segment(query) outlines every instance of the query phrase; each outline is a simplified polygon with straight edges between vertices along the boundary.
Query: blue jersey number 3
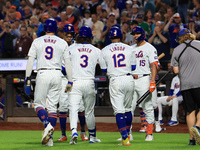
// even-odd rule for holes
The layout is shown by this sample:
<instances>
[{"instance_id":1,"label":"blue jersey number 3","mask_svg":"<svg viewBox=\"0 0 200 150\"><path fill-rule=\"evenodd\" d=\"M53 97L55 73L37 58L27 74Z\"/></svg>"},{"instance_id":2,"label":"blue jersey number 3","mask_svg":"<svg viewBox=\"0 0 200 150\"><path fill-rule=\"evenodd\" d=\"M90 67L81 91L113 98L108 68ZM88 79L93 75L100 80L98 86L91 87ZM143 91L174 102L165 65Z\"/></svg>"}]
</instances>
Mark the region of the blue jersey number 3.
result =
<instances>
[{"instance_id":1,"label":"blue jersey number 3","mask_svg":"<svg viewBox=\"0 0 200 150\"><path fill-rule=\"evenodd\" d=\"M83 59L83 63L80 64L81 67L86 68L88 65L88 59L89 59L87 55L83 55L79 58Z\"/></svg>"},{"instance_id":2,"label":"blue jersey number 3","mask_svg":"<svg viewBox=\"0 0 200 150\"><path fill-rule=\"evenodd\" d=\"M113 58L114 66L115 68L120 67L124 67L127 65L122 63L125 59L125 55L123 54L118 54L117 57L115 53L112 57Z\"/></svg>"},{"instance_id":3,"label":"blue jersey number 3","mask_svg":"<svg viewBox=\"0 0 200 150\"><path fill-rule=\"evenodd\" d=\"M53 48L51 46L47 46L45 49L46 54L45 57L45 58L49 60L53 58Z\"/></svg>"}]
</instances>

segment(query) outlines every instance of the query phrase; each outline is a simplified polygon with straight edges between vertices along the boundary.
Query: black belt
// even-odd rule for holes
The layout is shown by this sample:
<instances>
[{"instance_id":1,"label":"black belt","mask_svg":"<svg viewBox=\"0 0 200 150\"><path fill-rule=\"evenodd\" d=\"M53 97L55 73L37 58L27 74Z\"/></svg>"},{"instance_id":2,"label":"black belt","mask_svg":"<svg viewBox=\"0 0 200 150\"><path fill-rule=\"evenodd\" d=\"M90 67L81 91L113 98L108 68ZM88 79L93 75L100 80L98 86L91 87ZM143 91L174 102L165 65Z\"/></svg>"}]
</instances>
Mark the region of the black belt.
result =
<instances>
[{"instance_id":1,"label":"black belt","mask_svg":"<svg viewBox=\"0 0 200 150\"><path fill-rule=\"evenodd\" d=\"M58 68L39 68L41 69L37 69L40 70L62 70Z\"/></svg>"}]
</instances>

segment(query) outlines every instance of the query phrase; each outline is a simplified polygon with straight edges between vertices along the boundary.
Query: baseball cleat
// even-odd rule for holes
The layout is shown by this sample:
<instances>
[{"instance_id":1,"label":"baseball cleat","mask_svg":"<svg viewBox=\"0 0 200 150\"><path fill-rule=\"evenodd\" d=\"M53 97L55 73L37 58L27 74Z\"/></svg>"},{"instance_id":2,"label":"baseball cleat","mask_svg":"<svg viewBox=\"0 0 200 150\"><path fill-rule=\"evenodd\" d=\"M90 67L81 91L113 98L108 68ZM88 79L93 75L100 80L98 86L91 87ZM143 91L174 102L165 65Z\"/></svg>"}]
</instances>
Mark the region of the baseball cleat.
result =
<instances>
[{"instance_id":1,"label":"baseball cleat","mask_svg":"<svg viewBox=\"0 0 200 150\"><path fill-rule=\"evenodd\" d=\"M160 127L160 122L159 121L155 121L155 131L157 132L161 132L162 130L161 125Z\"/></svg>"},{"instance_id":2,"label":"baseball cleat","mask_svg":"<svg viewBox=\"0 0 200 150\"><path fill-rule=\"evenodd\" d=\"M192 126L194 127L190 128L190 135L191 133L194 137L196 141L196 143L200 145L200 131L196 126Z\"/></svg>"},{"instance_id":3,"label":"baseball cleat","mask_svg":"<svg viewBox=\"0 0 200 150\"><path fill-rule=\"evenodd\" d=\"M131 144L129 140L129 138L124 139L126 140L121 140L123 141L119 144L117 145L122 146L122 145L125 146L131 146Z\"/></svg>"},{"instance_id":4,"label":"baseball cleat","mask_svg":"<svg viewBox=\"0 0 200 150\"><path fill-rule=\"evenodd\" d=\"M99 139L97 139L97 137L90 136L90 140L89 143L101 143L101 140Z\"/></svg>"},{"instance_id":5,"label":"baseball cleat","mask_svg":"<svg viewBox=\"0 0 200 150\"><path fill-rule=\"evenodd\" d=\"M188 146L189 145L196 145L196 141L194 140L189 140Z\"/></svg>"},{"instance_id":6,"label":"baseball cleat","mask_svg":"<svg viewBox=\"0 0 200 150\"><path fill-rule=\"evenodd\" d=\"M132 134L130 134L128 135L129 141L133 141L134 140ZM118 139L116 140L118 141L122 141L122 137Z\"/></svg>"},{"instance_id":7,"label":"baseball cleat","mask_svg":"<svg viewBox=\"0 0 200 150\"><path fill-rule=\"evenodd\" d=\"M88 141L89 140L86 133L85 132L81 132L81 137L82 141Z\"/></svg>"},{"instance_id":8,"label":"baseball cleat","mask_svg":"<svg viewBox=\"0 0 200 150\"><path fill-rule=\"evenodd\" d=\"M70 141L70 143L71 145L76 144L77 144L78 135L75 131L75 134L74 132Z\"/></svg>"},{"instance_id":9,"label":"baseball cleat","mask_svg":"<svg viewBox=\"0 0 200 150\"><path fill-rule=\"evenodd\" d=\"M172 120L168 122L167 125L168 126L175 126L179 124L177 121L172 121Z\"/></svg>"},{"instance_id":10,"label":"baseball cleat","mask_svg":"<svg viewBox=\"0 0 200 150\"><path fill-rule=\"evenodd\" d=\"M145 141L153 141L153 135L151 134L147 134L146 137Z\"/></svg>"},{"instance_id":11,"label":"baseball cleat","mask_svg":"<svg viewBox=\"0 0 200 150\"><path fill-rule=\"evenodd\" d=\"M57 141L67 141L67 136L62 135Z\"/></svg>"},{"instance_id":12,"label":"baseball cleat","mask_svg":"<svg viewBox=\"0 0 200 150\"><path fill-rule=\"evenodd\" d=\"M160 121L160 125L164 125L164 124L163 120L158 120Z\"/></svg>"},{"instance_id":13,"label":"baseball cleat","mask_svg":"<svg viewBox=\"0 0 200 150\"><path fill-rule=\"evenodd\" d=\"M140 130L139 131L139 132L144 133L146 132L146 128L147 128L145 125L143 128L142 126Z\"/></svg>"},{"instance_id":14,"label":"baseball cleat","mask_svg":"<svg viewBox=\"0 0 200 150\"><path fill-rule=\"evenodd\" d=\"M45 146L53 146L53 139L51 137L46 145L45 143Z\"/></svg>"},{"instance_id":15,"label":"baseball cleat","mask_svg":"<svg viewBox=\"0 0 200 150\"><path fill-rule=\"evenodd\" d=\"M48 142L50 138L51 134L53 134L54 130L53 126L51 124L50 122L44 130L43 133L42 141L42 145L46 145Z\"/></svg>"}]
</instances>

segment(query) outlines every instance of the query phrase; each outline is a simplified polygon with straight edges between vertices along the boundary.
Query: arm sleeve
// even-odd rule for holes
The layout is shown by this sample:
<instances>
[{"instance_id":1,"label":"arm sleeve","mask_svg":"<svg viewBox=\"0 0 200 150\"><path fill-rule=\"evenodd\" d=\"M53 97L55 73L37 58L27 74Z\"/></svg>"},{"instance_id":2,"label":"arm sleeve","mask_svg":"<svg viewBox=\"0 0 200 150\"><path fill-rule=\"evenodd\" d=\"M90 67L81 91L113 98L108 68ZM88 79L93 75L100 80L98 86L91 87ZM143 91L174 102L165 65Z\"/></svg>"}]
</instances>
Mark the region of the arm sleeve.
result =
<instances>
[{"instance_id":1,"label":"arm sleeve","mask_svg":"<svg viewBox=\"0 0 200 150\"><path fill-rule=\"evenodd\" d=\"M172 96L174 91L173 89L170 89L169 94L169 96Z\"/></svg>"},{"instance_id":2,"label":"arm sleeve","mask_svg":"<svg viewBox=\"0 0 200 150\"><path fill-rule=\"evenodd\" d=\"M71 81L72 81L72 69L71 62L69 58L65 58L65 68L68 80Z\"/></svg>"},{"instance_id":3,"label":"arm sleeve","mask_svg":"<svg viewBox=\"0 0 200 150\"><path fill-rule=\"evenodd\" d=\"M181 91L179 91L176 95L177 97L181 95Z\"/></svg>"},{"instance_id":4,"label":"arm sleeve","mask_svg":"<svg viewBox=\"0 0 200 150\"><path fill-rule=\"evenodd\" d=\"M32 72L33 67L35 59L34 57L29 57L26 68L26 73L25 77L30 77Z\"/></svg>"}]
</instances>

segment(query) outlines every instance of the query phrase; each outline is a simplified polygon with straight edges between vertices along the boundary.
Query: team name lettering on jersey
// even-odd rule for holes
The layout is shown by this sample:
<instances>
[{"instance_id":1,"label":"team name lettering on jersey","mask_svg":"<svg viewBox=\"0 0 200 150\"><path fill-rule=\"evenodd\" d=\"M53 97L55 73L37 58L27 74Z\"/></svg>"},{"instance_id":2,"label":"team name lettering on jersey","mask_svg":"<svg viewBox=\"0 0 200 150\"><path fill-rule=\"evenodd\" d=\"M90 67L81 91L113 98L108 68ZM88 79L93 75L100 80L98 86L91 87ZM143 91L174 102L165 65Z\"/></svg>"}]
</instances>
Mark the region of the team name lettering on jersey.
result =
<instances>
[{"instance_id":1,"label":"team name lettering on jersey","mask_svg":"<svg viewBox=\"0 0 200 150\"><path fill-rule=\"evenodd\" d=\"M125 47L119 46L115 46L117 47L113 47L109 50L112 52L117 51L124 51Z\"/></svg>"},{"instance_id":2,"label":"team name lettering on jersey","mask_svg":"<svg viewBox=\"0 0 200 150\"><path fill-rule=\"evenodd\" d=\"M86 52L91 53L92 51L92 49L86 48L79 48L78 51L81 52Z\"/></svg>"},{"instance_id":3,"label":"team name lettering on jersey","mask_svg":"<svg viewBox=\"0 0 200 150\"><path fill-rule=\"evenodd\" d=\"M174 88L176 89L180 88L180 85L177 83L175 83Z\"/></svg>"},{"instance_id":4,"label":"team name lettering on jersey","mask_svg":"<svg viewBox=\"0 0 200 150\"><path fill-rule=\"evenodd\" d=\"M44 42L47 43L51 43L55 44L56 42L56 40L52 39L44 39Z\"/></svg>"},{"instance_id":5,"label":"team name lettering on jersey","mask_svg":"<svg viewBox=\"0 0 200 150\"><path fill-rule=\"evenodd\" d=\"M136 58L142 58L143 56L143 51L139 51L138 54L136 52L135 56L136 54Z\"/></svg>"}]
</instances>

